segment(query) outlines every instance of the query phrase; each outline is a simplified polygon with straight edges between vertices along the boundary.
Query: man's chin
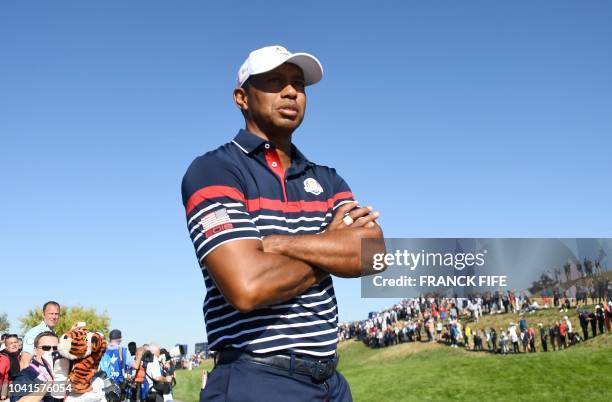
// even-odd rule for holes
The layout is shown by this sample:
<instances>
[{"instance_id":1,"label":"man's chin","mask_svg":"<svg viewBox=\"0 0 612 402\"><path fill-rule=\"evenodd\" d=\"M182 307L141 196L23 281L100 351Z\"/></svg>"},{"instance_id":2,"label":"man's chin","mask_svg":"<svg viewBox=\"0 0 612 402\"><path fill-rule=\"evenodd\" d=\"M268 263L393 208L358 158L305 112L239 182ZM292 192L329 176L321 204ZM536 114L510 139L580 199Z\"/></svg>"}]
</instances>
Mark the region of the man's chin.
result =
<instances>
[{"instance_id":1,"label":"man's chin","mask_svg":"<svg viewBox=\"0 0 612 402\"><path fill-rule=\"evenodd\" d=\"M289 130L292 131L296 129L301 125L302 119L297 117L295 118L283 118L279 119L274 122L277 127L285 130Z\"/></svg>"}]
</instances>

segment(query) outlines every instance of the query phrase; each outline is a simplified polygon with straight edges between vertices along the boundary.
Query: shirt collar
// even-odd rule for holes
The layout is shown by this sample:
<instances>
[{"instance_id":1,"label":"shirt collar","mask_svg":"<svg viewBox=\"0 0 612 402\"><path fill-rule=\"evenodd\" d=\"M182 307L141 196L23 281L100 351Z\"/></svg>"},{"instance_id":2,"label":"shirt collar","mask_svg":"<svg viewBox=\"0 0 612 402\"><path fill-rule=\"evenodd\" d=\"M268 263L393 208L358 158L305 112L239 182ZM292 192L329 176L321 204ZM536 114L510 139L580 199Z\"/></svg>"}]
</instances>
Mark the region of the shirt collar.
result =
<instances>
[{"instance_id":1,"label":"shirt collar","mask_svg":"<svg viewBox=\"0 0 612 402\"><path fill-rule=\"evenodd\" d=\"M313 163L308 160L296 146L292 144L292 157L293 161L297 164L301 164L312 165Z\"/></svg>"},{"instance_id":2,"label":"shirt collar","mask_svg":"<svg viewBox=\"0 0 612 402\"><path fill-rule=\"evenodd\" d=\"M259 147L266 142L264 139L244 129L240 129L238 133L234 138L232 142L240 148L244 152L248 154L252 153L254 151Z\"/></svg>"},{"instance_id":3,"label":"shirt collar","mask_svg":"<svg viewBox=\"0 0 612 402\"><path fill-rule=\"evenodd\" d=\"M274 143L267 141L260 137L244 129L240 129L238 133L232 141L236 145L245 153L249 154L262 149L264 144L268 143L274 146ZM296 146L292 144L292 169L294 165L297 171L304 169L308 166L313 165Z\"/></svg>"},{"instance_id":4,"label":"shirt collar","mask_svg":"<svg viewBox=\"0 0 612 402\"><path fill-rule=\"evenodd\" d=\"M29 366L34 368L35 371L39 374L41 374L41 370L45 370L47 375L51 379L53 379L53 370L52 370L48 367L46 362L43 360L42 362L38 360L36 356L33 356L30 362Z\"/></svg>"}]
</instances>

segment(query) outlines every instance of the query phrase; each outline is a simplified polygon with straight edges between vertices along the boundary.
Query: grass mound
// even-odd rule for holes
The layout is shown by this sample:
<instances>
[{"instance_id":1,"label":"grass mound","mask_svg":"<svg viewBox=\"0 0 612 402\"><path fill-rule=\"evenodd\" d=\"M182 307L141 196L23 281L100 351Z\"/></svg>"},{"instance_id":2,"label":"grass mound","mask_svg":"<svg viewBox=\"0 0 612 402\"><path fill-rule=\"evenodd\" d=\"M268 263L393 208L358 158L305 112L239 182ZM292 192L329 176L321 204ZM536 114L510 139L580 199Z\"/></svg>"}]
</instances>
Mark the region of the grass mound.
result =
<instances>
[{"instance_id":1,"label":"grass mound","mask_svg":"<svg viewBox=\"0 0 612 402\"><path fill-rule=\"evenodd\" d=\"M352 342L341 350L340 370L350 383L356 401L474 400L498 401L513 400L543 400L549 398L578 401L612 401L612 378L609 374L612 367L612 334L606 334L593 340L559 352L512 355L503 356L469 352L462 349L452 349L442 345L417 353L395 358L384 357L381 352L378 360L364 361L362 355L370 353L360 342ZM389 351L398 346L390 346Z\"/></svg>"},{"instance_id":2,"label":"grass mound","mask_svg":"<svg viewBox=\"0 0 612 402\"><path fill-rule=\"evenodd\" d=\"M346 341L339 345L340 362L339 370L349 381L355 401L445 401L449 400L514 401L550 400L563 401L611 401L612 395L612 333L607 333L563 351L501 356L449 348L441 344L415 343L400 344L383 349L371 349L356 341ZM191 371L177 371L177 386L174 392L175 399L187 402L197 402L199 396L201 368ZM551 312L538 312L541 318L555 318ZM204 367L211 369L212 362L207 362Z\"/></svg>"}]
</instances>

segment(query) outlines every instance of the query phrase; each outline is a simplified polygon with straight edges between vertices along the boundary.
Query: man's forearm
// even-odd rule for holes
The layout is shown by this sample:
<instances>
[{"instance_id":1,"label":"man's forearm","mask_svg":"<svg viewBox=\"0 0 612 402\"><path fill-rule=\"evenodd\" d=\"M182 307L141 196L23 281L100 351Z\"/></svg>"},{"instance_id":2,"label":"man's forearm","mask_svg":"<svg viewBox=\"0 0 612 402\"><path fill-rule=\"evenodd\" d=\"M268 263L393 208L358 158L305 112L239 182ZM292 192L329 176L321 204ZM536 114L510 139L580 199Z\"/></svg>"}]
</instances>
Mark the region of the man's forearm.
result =
<instances>
[{"instance_id":1,"label":"man's forearm","mask_svg":"<svg viewBox=\"0 0 612 402\"><path fill-rule=\"evenodd\" d=\"M253 293L254 297L251 302L253 308L257 308L284 302L302 294L305 290L319 282L328 275L326 272L303 261L283 255L268 253L263 253L262 261L260 267L264 267L259 272L256 278L253 278L251 284L255 290Z\"/></svg>"},{"instance_id":2,"label":"man's forearm","mask_svg":"<svg viewBox=\"0 0 612 402\"><path fill-rule=\"evenodd\" d=\"M275 253L265 252L262 248L255 250L226 249L223 253L214 253L207 257L206 264L223 268L222 261L234 261L237 266L249 266L250 268L239 275L226 273L223 275L215 273L216 269L208 269L227 300L237 309L243 312L248 312L254 309L287 301L299 295L312 286L319 282L328 275L326 272L298 259Z\"/></svg>"},{"instance_id":3,"label":"man's forearm","mask_svg":"<svg viewBox=\"0 0 612 402\"><path fill-rule=\"evenodd\" d=\"M332 274L342 277L358 277L370 272L362 272L361 240L366 238L377 239L383 239L381 229L377 226L373 228L355 228L331 231L316 235L302 235L296 236L278 235L270 236L264 239L264 250L301 260L311 265L319 267ZM384 253L384 244L381 240L377 247Z\"/></svg>"}]
</instances>

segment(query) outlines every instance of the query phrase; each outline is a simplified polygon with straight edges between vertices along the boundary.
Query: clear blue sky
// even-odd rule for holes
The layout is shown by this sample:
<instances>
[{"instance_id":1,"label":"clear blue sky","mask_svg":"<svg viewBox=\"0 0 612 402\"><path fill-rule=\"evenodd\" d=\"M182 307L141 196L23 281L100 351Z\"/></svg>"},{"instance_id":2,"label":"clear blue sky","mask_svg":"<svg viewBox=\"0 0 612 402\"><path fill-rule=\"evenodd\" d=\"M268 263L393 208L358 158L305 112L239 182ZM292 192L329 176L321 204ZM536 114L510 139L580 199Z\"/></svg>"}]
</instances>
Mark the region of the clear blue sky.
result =
<instances>
[{"instance_id":1,"label":"clear blue sky","mask_svg":"<svg viewBox=\"0 0 612 402\"><path fill-rule=\"evenodd\" d=\"M2 281L0 311L6 311L16 331L19 315L49 299L106 310L126 340L194 343L205 338L201 307L205 290L186 228L180 194L180 178L193 158L231 139L244 122L231 100L236 71L251 49L279 43L294 51L310 51L320 59L326 72L322 82L309 88L306 119L293 140L311 160L338 168L362 204L371 204L382 212L381 222L388 237L612 236L612 163L612 4L608 1L356 1L344 2L62 1L42 2L7 0L0 4L0 262ZM389 305L393 300L361 300L359 280L336 280L341 320L363 318L368 311Z\"/></svg>"}]
</instances>

